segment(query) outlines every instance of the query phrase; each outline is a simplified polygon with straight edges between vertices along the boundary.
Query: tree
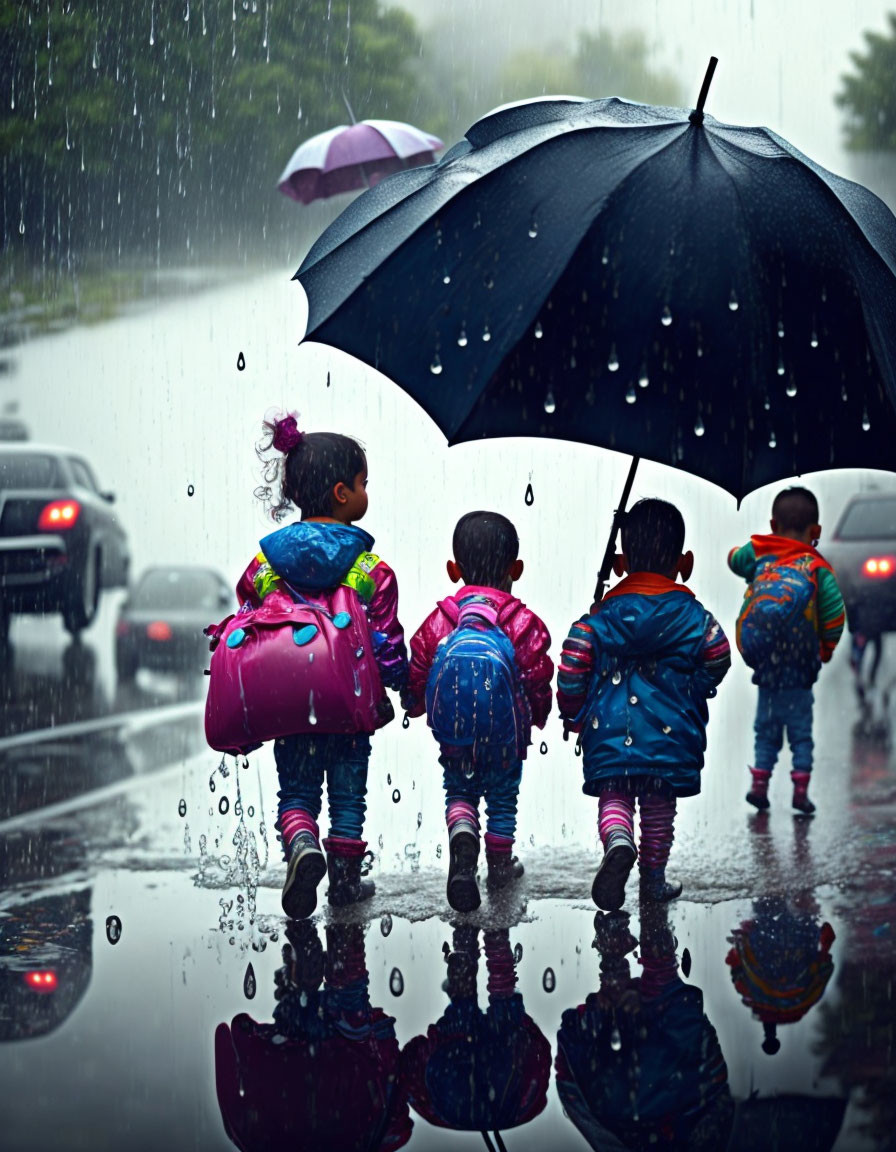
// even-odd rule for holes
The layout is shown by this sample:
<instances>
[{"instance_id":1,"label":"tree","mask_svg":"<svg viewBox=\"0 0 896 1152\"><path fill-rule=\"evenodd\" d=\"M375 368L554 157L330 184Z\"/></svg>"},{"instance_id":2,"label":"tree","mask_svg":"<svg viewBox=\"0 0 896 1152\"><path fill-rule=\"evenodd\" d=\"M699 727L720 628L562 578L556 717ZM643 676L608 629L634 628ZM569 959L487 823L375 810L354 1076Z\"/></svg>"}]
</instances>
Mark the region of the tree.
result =
<instances>
[{"instance_id":1,"label":"tree","mask_svg":"<svg viewBox=\"0 0 896 1152\"><path fill-rule=\"evenodd\" d=\"M890 31L886 35L869 31L865 31L866 52L852 52L850 56L855 72L841 77L842 88L835 98L838 105L846 110L847 118L845 127L847 148L857 151L881 151L896 152L896 22L896 12L887 16Z\"/></svg>"}]
</instances>

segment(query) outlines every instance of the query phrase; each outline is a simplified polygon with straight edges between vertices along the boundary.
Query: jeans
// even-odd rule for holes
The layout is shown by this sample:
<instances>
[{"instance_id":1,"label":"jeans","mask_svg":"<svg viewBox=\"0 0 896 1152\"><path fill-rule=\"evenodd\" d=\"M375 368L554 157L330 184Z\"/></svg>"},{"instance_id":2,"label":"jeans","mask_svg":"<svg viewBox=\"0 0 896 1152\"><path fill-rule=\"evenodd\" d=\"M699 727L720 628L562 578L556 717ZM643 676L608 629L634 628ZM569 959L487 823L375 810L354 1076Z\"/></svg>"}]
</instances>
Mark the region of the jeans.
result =
<instances>
[{"instance_id":1,"label":"jeans","mask_svg":"<svg viewBox=\"0 0 896 1152\"><path fill-rule=\"evenodd\" d=\"M516 829L517 802L522 772L522 760L514 755L508 756L508 750L502 746L478 748L474 758L470 750L443 746L439 761L442 766L447 811L452 801L463 800L476 807L484 796L486 807L486 830L493 835L513 839Z\"/></svg>"},{"instance_id":2,"label":"jeans","mask_svg":"<svg viewBox=\"0 0 896 1152\"><path fill-rule=\"evenodd\" d=\"M773 770L783 743L785 728L792 755L792 770L799 772L811 772L813 764L812 722L813 718L813 693L811 688L786 689L778 690L760 687L754 728L755 738L755 768L769 772Z\"/></svg>"},{"instance_id":3,"label":"jeans","mask_svg":"<svg viewBox=\"0 0 896 1152\"><path fill-rule=\"evenodd\" d=\"M301 809L317 820L321 810L323 780L327 780L330 836L361 840L366 809L367 774L370 746L369 737L363 734L298 734L275 740L274 750L280 784L278 809L280 816L290 809Z\"/></svg>"}]
</instances>

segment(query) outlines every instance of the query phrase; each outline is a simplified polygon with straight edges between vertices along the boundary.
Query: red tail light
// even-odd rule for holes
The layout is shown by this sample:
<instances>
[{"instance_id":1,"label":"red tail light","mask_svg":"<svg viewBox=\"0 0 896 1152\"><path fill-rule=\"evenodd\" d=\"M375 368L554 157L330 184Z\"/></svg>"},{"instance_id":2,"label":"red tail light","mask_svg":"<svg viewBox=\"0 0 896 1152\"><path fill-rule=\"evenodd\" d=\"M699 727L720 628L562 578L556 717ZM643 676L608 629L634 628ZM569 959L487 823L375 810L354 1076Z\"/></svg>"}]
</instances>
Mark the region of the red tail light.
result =
<instances>
[{"instance_id":1,"label":"red tail light","mask_svg":"<svg viewBox=\"0 0 896 1152\"><path fill-rule=\"evenodd\" d=\"M874 579L885 579L896 575L896 557L889 555L884 556L870 557L865 560L862 569L864 575Z\"/></svg>"},{"instance_id":2,"label":"red tail light","mask_svg":"<svg viewBox=\"0 0 896 1152\"><path fill-rule=\"evenodd\" d=\"M147 625L147 635L150 639L158 641L169 641L172 637L172 630L169 624L164 621L154 621Z\"/></svg>"},{"instance_id":3,"label":"red tail light","mask_svg":"<svg viewBox=\"0 0 896 1152\"><path fill-rule=\"evenodd\" d=\"M46 993L55 991L58 983L56 973L51 970L34 970L24 974L25 983L32 989L41 993Z\"/></svg>"},{"instance_id":4,"label":"red tail light","mask_svg":"<svg viewBox=\"0 0 896 1152\"><path fill-rule=\"evenodd\" d=\"M77 522L81 507L78 501L69 499L54 501L46 505L41 512L38 522L38 529L44 531L56 531L70 528Z\"/></svg>"}]
</instances>

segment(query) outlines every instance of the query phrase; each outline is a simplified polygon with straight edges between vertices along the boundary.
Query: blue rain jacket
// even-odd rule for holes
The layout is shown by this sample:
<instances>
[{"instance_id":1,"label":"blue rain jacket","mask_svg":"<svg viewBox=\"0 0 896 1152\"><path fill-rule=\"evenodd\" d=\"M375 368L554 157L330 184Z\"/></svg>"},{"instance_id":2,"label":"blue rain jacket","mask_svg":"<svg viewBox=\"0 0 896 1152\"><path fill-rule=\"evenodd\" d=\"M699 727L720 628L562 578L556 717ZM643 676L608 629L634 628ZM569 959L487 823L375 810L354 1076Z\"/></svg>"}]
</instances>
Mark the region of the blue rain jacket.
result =
<instances>
[{"instance_id":1,"label":"blue rain jacket","mask_svg":"<svg viewBox=\"0 0 896 1152\"><path fill-rule=\"evenodd\" d=\"M586 621L593 630L594 671L586 698L581 739L586 794L597 794L601 784L612 779L650 777L662 780L680 797L698 794L706 744L707 698L716 695L715 678L706 669L703 658L705 638L714 617L684 588L657 595L630 593L607 597Z\"/></svg>"},{"instance_id":2,"label":"blue rain jacket","mask_svg":"<svg viewBox=\"0 0 896 1152\"><path fill-rule=\"evenodd\" d=\"M338 586L361 553L372 549L375 538L357 526L326 522L298 521L277 530L260 541L261 549L275 572L293 586L307 591L326 590Z\"/></svg>"}]
</instances>

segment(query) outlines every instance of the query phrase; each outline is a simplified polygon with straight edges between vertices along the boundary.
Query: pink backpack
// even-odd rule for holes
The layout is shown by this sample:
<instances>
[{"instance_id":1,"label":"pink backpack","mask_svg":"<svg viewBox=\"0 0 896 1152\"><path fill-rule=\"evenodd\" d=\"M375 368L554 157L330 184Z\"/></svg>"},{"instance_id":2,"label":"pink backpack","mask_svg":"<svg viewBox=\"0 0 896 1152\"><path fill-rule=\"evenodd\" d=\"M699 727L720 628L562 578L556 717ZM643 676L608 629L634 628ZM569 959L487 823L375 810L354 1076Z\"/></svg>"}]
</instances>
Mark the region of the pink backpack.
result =
<instances>
[{"instance_id":1,"label":"pink backpack","mask_svg":"<svg viewBox=\"0 0 896 1152\"><path fill-rule=\"evenodd\" d=\"M258 608L245 607L208 631L212 653L205 717L206 740L213 749L229 753L246 753L266 741L293 734L372 733L384 722L377 709L384 695L365 609L354 589L343 584L334 590L313 596L272 592Z\"/></svg>"}]
</instances>

